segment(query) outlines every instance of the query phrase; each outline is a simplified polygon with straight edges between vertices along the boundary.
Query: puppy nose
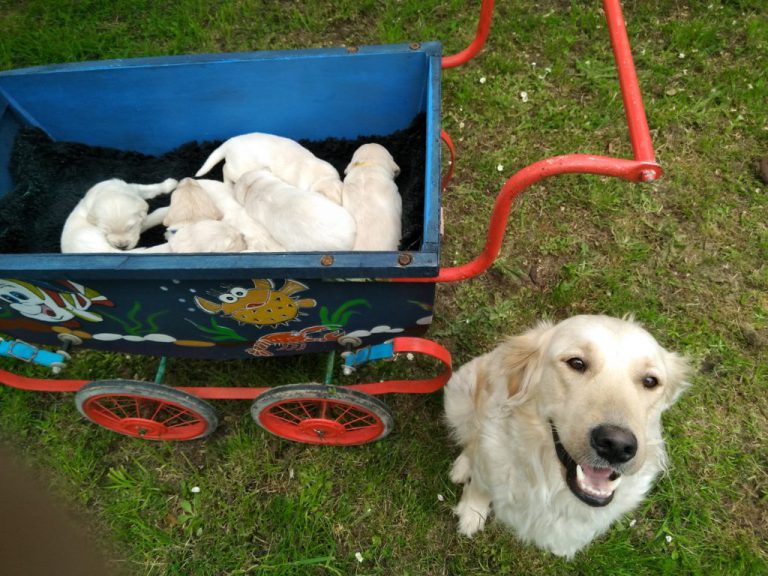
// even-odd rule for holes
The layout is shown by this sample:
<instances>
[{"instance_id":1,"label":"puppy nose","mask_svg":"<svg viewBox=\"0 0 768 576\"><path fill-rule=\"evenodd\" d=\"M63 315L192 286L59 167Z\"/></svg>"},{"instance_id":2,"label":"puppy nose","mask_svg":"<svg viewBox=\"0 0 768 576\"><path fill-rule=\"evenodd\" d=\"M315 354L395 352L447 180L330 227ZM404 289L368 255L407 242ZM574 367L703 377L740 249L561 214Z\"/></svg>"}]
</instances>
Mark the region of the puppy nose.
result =
<instances>
[{"instance_id":1,"label":"puppy nose","mask_svg":"<svg viewBox=\"0 0 768 576\"><path fill-rule=\"evenodd\" d=\"M637 451L637 439L633 432L625 428L614 425L605 424L596 427L591 431L590 438L590 444L597 454L612 464L617 464L626 462L632 459L635 455Z\"/></svg>"}]
</instances>

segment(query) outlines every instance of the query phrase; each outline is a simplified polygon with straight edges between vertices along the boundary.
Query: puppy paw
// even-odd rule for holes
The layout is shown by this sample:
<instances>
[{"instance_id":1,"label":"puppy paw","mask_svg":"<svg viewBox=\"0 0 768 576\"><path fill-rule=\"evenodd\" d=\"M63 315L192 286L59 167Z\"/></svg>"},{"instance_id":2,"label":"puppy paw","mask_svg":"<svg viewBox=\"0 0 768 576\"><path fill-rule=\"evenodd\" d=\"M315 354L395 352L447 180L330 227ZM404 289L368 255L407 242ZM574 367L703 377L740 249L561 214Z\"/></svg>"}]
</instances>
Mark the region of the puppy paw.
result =
<instances>
[{"instance_id":1,"label":"puppy paw","mask_svg":"<svg viewBox=\"0 0 768 576\"><path fill-rule=\"evenodd\" d=\"M172 178L168 178L162 182L162 185L164 193L168 193L172 192L176 188L178 184L177 180Z\"/></svg>"},{"instance_id":2,"label":"puppy paw","mask_svg":"<svg viewBox=\"0 0 768 576\"><path fill-rule=\"evenodd\" d=\"M465 484L470 480L471 472L470 460L463 451L456 459L452 467L450 474L451 481L456 484Z\"/></svg>"}]
</instances>

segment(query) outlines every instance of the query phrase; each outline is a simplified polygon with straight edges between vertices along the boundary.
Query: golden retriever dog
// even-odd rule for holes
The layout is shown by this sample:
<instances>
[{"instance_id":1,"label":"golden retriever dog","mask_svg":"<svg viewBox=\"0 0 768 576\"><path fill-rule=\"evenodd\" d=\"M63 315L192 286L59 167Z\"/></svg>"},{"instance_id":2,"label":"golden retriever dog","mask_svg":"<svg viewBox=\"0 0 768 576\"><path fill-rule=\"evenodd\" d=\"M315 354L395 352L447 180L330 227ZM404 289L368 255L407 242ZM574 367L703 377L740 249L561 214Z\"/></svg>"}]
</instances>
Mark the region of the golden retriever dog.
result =
<instances>
[{"instance_id":1,"label":"golden retriever dog","mask_svg":"<svg viewBox=\"0 0 768 576\"><path fill-rule=\"evenodd\" d=\"M367 143L357 149L345 171L342 193L342 206L348 210L357 223L357 231L353 251L394 251L398 249L402 233L401 217L402 213L402 200L394 179L400 173L400 169L387 149L377 143Z\"/></svg>"},{"instance_id":2,"label":"golden retriever dog","mask_svg":"<svg viewBox=\"0 0 768 576\"><path fill-rule=\"evenodd\" d=\"M340 251L351 250L355 240L356 226L354 219L346 209L321 194L298 188L287 183L267 170L256 170L245 173L235 184L235 197L244 207L246 213L259 224L264 227L272 238L288 252L317 251Z\"/></svg>"},{"instance_id":3,"label":"golden retriever dog","mask_svg":"<svg viewBox=\"0 0 768 576\"><path fill-rule=\"evenodd\" d=\"M183 178L171 197L170 209L163 222L167 228L166 237L170 242L173 236L184 227L192 223L209 220L218 220L239 232L245 241L245 246L242 251L257 252L281 252L285 249L273 239L264 227L251 218L245 211L243 206L235 199L233 186L227 183L206 179ZM194 248L200 243L190 243L177 239L173 246L168 247L173 251L211 251L209 250L190 250L186 248ZM202 227L197 227L198 231L207 230L214 231L218 228L209 224ZM220 226L218 230L223 231L228 229ZM191 232L187 231L181 238L186 236ZM235 247L234 241L230 246Z\"/></svg>"},{"instance_id":4,"label":"golden retriever dog","mask_svg":"<svg viewBox=\"0 0 768 576\"><path fill-rule=\"evenodd\" d=\"M61 249L63 253L82 253L119 252L133 248L137 245L141 233L152 227L160 224L167 212L167 208L160 208L149 214L147 200L161 194L166 194L175 189L178 181L170 178L159 184L133 184L116 178L97 183L90 188L68 216L63 228L61 238Z\"/></svg>"},{"instance_id":5,"label":"golden retriever dog","mask_svg":"<svg viewBox=\"0 0 768 576\"><path fill-rule=\"evenodd\" d=\"M688 363L681 357L662 348L653 337L630 318L620 319L604 316L582 314L555 324L544 322L521 335L511 337L489 353L473 359L458 370L446 385L444 399L447 422L462 451L452 466L451 479L465 487L456 509L460 533L471 536L483 528L491 509L502 522L511 526L522 540L569 559L603 532L618 518L638 506L665 465L666 458L660 418L687 386Z\"/></svg>"},{"instance_id":6,"label":"golden retriever dog","mask_svg":"<svg viewBox=\"0 0 768 576\"><path fill-rule=\"evenodd\" d=\"M168 228L179 228L187 224L207 220L221 220L223 215L212 199L202 183L191 178L183 178L171 195L169 207L162 224Z\"/></svg>"},{"instance_id":7,"label":"golden retriever dog","mask_svg":"<svg viewBox=\"0 0 768 576\"><path fill-rule=\"evenodd\" d=\"M336 170L331 164L318 158L310 151L297 142L288 138L264 133L250 133L231 138L214 150L196 174L197 177L207 174L215 165L224 160L223 174L225 182L234 185L244 173L256 170L268 170L277 177L291 185L301 189L319 193L337 204L341 204L342 183Z\"/></svg>"}]
</instances>

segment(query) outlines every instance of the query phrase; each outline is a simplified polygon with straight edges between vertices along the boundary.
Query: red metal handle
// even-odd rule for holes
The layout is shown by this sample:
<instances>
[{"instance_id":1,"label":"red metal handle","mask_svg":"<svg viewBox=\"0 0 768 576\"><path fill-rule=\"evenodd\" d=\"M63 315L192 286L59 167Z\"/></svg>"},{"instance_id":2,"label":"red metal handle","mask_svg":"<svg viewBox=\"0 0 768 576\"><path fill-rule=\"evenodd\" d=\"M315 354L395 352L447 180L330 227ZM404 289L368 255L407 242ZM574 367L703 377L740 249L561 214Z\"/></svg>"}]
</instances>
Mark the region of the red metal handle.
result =
<instances>
[{"instance_id":1,"label":"red metal handle","mask_svg":"<svg viewBox=\"0 0 768 576\"><path fill-rule=\"evenodd\" d=\"M441 65L444 69L458 66L467 62L479 53L483 46L488 36L490 29L493 10L493 0L482 0L481 10L476 35L470 45L462 51L452 56L445 56L442 58Z\"/></svg>"},{"instance_id":2,"label":"red metal handle","mask_svg":"<svg viewBox=\"0 0 768 576\"><path fill-rule=\"evenodd\" d=\"M466 279L476 276L488 269L499 254L509 216L512 203L520 192L533 184L551 176L568 173L591 174L617 177L632 181L642 181L646 173L661 174L661 168L656 163L589 155L572 154L545 159L526 167L508 179L497 196L491 217L485 246L481 254L471 262L457 267L441 268L438 276L429 278L392 278L392 282L448 282Z\"/></svg>"},{"instance_id":3,"label":"red metal handle","mask_svg":"<svg viewBox=\"0 0 768 576\"><path fill-rule=\"evenodd\" d=\"M653 147L638 81L622 12L619 0L603 0L604 9L618 74L634 157L637 161L655 162ZM643 175L643 181L650 181L661 175L652 173Z\"/></svg>"},{"instance_id":4,"label":"red metal handle","mask_svg":"<svg viewBox=\"0 0 768 576\"><path fill-rule=\"evenodd\" d=\"M456 152L454 144L449 134L443 129L441 131L441 138L448 148L450 155L450 164L447 172L443 177L441 181L441 190L445 190L452 179L454 174L454 169L456 157Z\"/></svg>"},{"instance_id":5,"label":"red metal handle","mask_svg":"<svg viewBox=\"0 0 768 576\"><path fill-rule=\"evenodd\" d=\"M506 182L496 199L484 248L480 255L469 263L459 266L440 269L438 276L429 278L393 278L392 282L449 282L471 278L487 270L499 254L512 202L522 190L539 181L555 175L569 173L583 173L617 177L632 181L649 182L658 179L663 173L661 167L656 163L652 143L622 12L618 0L604 0L603 4L617 68L631 142L634 154L634 160L576 154L559 156L539 161L519 171Z\"/></svg>"}]
</instances>

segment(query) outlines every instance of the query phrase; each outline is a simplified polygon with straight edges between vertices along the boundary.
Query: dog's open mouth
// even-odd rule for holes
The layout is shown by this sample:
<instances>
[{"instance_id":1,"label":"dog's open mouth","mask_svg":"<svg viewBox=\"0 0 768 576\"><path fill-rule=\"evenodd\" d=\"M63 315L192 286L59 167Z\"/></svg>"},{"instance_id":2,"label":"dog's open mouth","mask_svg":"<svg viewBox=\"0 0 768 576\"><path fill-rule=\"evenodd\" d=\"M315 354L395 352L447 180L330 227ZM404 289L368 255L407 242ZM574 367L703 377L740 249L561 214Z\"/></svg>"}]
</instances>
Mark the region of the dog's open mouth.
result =
<instances>
[{"instance_id":1,"label":"dog's open mouth","mask_svg":"<svg viewBox=\"0 0 768 576\"><path fill-rule=\"evenodd\" d=\"M621 482L621 473L609 467L596 467L586 464L580 464L575 461L566 450L560 439L554 424L550 422L555 449L559 460L566 470L566 483L575 496L590 506L599 507L609 504L613 497L615 490Z\"/></svg>"}]
</instances>

